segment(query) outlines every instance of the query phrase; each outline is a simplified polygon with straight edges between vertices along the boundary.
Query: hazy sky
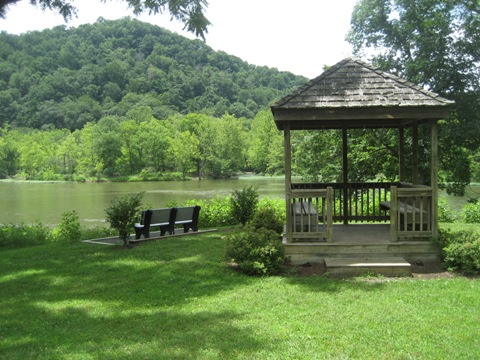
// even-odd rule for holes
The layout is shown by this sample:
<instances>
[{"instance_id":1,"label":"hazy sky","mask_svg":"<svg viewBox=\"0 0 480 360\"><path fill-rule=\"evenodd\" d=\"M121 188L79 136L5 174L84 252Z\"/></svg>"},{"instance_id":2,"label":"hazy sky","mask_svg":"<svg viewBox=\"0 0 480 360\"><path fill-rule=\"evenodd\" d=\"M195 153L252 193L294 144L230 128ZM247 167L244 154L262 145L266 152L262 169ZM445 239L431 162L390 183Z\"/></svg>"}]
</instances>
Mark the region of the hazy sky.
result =
<instances>
[{"instance_id":1,"label":"hazy sky","mask_svg":"<svg viewBox=\"0 0 480 360\"><path fill-rule=\"evenodd\" d=\"M254 65L274 67L282 71L286 71L312 78L321 74L323 65L332 65L346 57L351 55L351 47L344 40L349 27L351 14L356 0L210 0L206 15L212 24L206 36L206 44L217 50L222 50ZM51 12L43 12L23 0L17 5L11 6L6 19L0 19L0 29L14 34L54 27L61 24L65 24L62 17ZM94 22L100 17L107 19L116 19L133 15L122 0L111 0L104 4L99 0L76 0L75 5L78 9L78 17L65 25L75 27L81 24ZM170 21L169 14L152 16L144 15L137 17L143 21L158 25L193 39L191 34L182 31L183 24Z\"/></svg>"}]
</instances>

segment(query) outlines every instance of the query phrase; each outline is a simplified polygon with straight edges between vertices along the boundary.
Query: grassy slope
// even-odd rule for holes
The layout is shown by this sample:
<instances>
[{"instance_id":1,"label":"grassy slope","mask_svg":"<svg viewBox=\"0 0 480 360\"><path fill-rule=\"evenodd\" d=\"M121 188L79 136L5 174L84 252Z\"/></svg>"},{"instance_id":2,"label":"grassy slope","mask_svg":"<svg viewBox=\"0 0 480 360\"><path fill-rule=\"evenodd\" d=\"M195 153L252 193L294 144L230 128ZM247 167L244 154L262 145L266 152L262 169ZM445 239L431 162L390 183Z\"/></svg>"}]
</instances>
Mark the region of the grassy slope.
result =
<instances>
[{"instance_id":1,"label":"grassy slope","mask_svg":"<svg viewBox=\"0 0 480 360\"><path fill-rule=\"evenodd\" d=\"M152 358L175 359L197 358L260 359L369 358L375 359L438 358L480 358L480 280L461 279L415 280L408 279L377 282L335 280L318 277L292 277L250 278L234 272L226 267L222 259L224 241L220 232L198 236L170 239L143 244L131 250L117 250L107 246L80 244L71 246L53 245L2 251L0 258L0 359L93 359Z\"/></svg>"}]
</instances>

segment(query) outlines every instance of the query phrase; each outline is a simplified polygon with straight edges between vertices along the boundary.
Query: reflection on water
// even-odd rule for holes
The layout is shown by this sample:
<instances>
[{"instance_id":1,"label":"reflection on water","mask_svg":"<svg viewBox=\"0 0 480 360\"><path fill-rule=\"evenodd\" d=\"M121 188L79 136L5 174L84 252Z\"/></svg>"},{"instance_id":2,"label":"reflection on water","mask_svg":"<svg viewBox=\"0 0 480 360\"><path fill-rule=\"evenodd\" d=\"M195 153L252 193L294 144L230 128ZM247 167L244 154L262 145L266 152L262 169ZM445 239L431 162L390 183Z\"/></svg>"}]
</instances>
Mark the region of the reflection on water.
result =
<instances>
[{"instance_id":1,"label":"reflection on water","mask_svg":"<svg viewBox=\"0 0 480 360\"><path fill-rule=\"evenodd\" d=\"M153 207L163 207L171 203L181 204L187 200L196 199L209 199L217 196L226 196L236 189L241 189L246 186L254 186L261 196L284 197L284 179L280 177L270 177L246 176L233 179L223 180L195 180L183 182L152 182L130 183L47 183L25 182L0 182L0 196L2 203L0 210L0 224L19 223L32 223L38 220L47 225L57 224L61 219L62 213L73 210L78 212L81 223L88 226L103 224L105 217L105 209L110 205L114 198L130 193L145 192L143 203Z\"/></svg>"}]
</instances>

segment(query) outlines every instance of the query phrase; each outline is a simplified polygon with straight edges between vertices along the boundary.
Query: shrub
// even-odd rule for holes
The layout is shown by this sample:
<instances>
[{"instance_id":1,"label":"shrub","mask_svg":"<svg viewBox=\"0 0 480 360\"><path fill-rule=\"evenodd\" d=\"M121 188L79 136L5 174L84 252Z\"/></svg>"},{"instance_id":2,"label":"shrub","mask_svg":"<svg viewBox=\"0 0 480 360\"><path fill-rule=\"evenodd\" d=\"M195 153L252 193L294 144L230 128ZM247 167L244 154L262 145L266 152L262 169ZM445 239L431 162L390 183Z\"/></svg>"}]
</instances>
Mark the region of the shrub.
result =
<instances>
[{"instance_id":1,"label":"shrub","mask_svg":"<svg viewBox=\"0 0 480 360\"><path fill-rule=\"evenodd\" d=\"M284 226L284 220L280 218L274 208L265 207L257 209L252 219L248 224L255 229L259 229L262 228L273 231L278 234L282 234Z\"/></svg>"},{"instance_id":2,"label":"shrub","mask_svg":"<svg viewBox=\"0 0 480 360\"><path fill-rule=\"evenodd\" d=\"M480 223L480 202L475 202L477 203L467 203L463 208L461 214L462 221L466 223Z\"/></svg>"},{"instance_id":3,"label":"shrub","mask_svg":"<svg viewBox=\"0 0 480 360\"><path fill-rule=\"evenodd\" d=\"M456 221L458 217L458 214L454 211L452 209L445 198L441 197L439 200L438 205L438 221L441 222L448 223L452 223Z\"/></svg>"},{"instance_id":4,"label":"shrub","mask_svg":"<svg viewBox=\"0 0 480 360\"><path fill-rule=\"evenodd\" d=\"M252 185L247 187L244 187L241 191L237 190L233 191L231 198L231 204L232 214L235 219L244 226L252 217L255 212L258 202L259 195Z\"/></svg>"},{"instance_id":5,"label":"shrub","mask_svg":"<svg viewBox=\"0 0 480 360\"><path fill-rule=\"evenodd\" d=\"M106 209L106 219L110 224L112 228L117 230L120 238L126 246L129 245L129 238L135 222L139 219L141 202L144 194L143 192L136 194L128 194L120 198L115 199L112 205Z\"/></svg>"},{"instance_id":6,"label":"shrub","mask_svg":"<svg viewBox=\"0 0 480 360\"><path fill-rule=\"evenodd\" d=\"M114 236L118 234L115 229L108 228L103 226L87 227L82 226L81 231L80 240L83 240L96 239Z\"/></svg>"},{"instance_id":7,"label":"shrub","mask_svg":"<svg viewBox=\"0 0 480 360\"><path fill-rule=\"evenodd\" d=\"M34 223L36 224L30 225L23 224L17 225L12 224L8 225L2 225L0 228L0 247L21 247L39 245L45 244L51 241L51 234L50 229L39 222Z\"/></svg>"},{"instance_id":8,"label":"shrub","mask_svg":"<svg viewBox=\"0 0 480 360\"><path fill-rule=\"evenodd\" d=\"M227 226L234 225L238 223L232 215L230 196L224 197L217 196L212 199L208 201L202 200L191 200L186 202L183 206L192 206L199 205L201 208L199 219L199 228L208 228L220 226Z\"/></svg>"},{"instance_id":9,"label":"shrub","mask_svg":"<svg viewBox=\"0 0 480 360\"><path fill-rule=\"evenodd\" d=\"M75 210L68 212L64 212L62 215L62 220L52 232L52 236L54 240L64 242L73 242L81 240L81 226L79 220L78 215Z\"/></svg>"},{"instance_id":10,"label":"shrub","mask_svg":"<svg viewBox=\"0 0 480 360\"><path fill-rule=\"evenodd\" d=\"M284 199L282 198L263 197L259 201L257 207L257 211L263 209L269 209L273 211L278 218L285 222L286 216L286 204Z\"/></svg>"},{"instance_id":11,"label":"shrub","mask_svg":"<svg viewBox=\"0 0 480 360\"><path fill-rule=\"evenodd\" d=\"M242 272L251 275L274 275L282 272L285 264L284 248L279 238L278 234L270 230L262 229L255 230L249 227L245 227L241 231L227 235L227 241L225 253L227 260L237 264Z\"/></svg>"},{"instance_id":12,"label":"shrub","mask_svg":"<svg viewBox=\"0 0 480 360\"><path fill-rule=\"evenodd\" d=\"M443 259L448 269L453 271L456 270L462 271L468 274L475 274L480 272L480 235L478 232L462 230L461 231L441 230L440 233L439 240L442 251Z\"/></svg>"}]
</instances>

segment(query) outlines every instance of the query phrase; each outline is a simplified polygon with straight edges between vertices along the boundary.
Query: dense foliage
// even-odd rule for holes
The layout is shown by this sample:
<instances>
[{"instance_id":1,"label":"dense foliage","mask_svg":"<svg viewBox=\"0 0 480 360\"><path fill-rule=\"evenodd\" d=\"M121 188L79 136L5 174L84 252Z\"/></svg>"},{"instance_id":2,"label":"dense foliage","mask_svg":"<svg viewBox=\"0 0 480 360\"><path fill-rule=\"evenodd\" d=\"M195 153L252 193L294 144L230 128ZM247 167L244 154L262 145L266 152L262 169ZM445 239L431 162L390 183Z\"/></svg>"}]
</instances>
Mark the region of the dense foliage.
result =
<instances>
[{"instance_id":1,"label":"dense foliage","mask_svg":"<svg viewBox=\"0 0 480 360\"><path fill-rule=\"evenodd\" d=\"M96 239L118 235L118 232L103 226L90 227L80 226L78 216L75 211L62 213L62 221L53 230L40 222L32 224L4 224L0 225L0 248L16 248L43 245L55 242L66 244L70 244L81 240Z\"/></svg>"},{"instance_id":2,"label":"dense foliage","mask_svg":"<svg viewBox=\"0 0 480 360\"><path fill-rule=\"evenodd\" d=\"M249 186L244 188L241 190L234 190L232 194L230 199L232 214L235 219L240 223L244 225L251 220L257 209L259 195L253 186Z\"/></svg>"},{"instance_id":3,"label":"dense foliage","mask_svg":"<svg viewBox=\"0 0 480 360\"><path fill-rule=\"evenodd\" d=\"M262 228L256 229L245 227L240 231L226 235L227 240L225 252L227 260L238 265L239 269L246 274L259 276L279 274L283 270L286 259L284 253L284 247L276 232Z\"/></svg>"},{"instance_id":4,"label":"dense foliage","mask_svg":"<svg viewBox=\"0 0 480 360\"><path fill-rule=\"evenodd\" d=\"M172 114L197 112L221 117L227 112L238 117L253 118L258 111L296 86L305 82L305 78L273 69L251 65L236 57L214 51L201 40L190 40L159 27L127 18L115 21L99 20L95 23L68 29L61 25L49 30L31 32L18 36L0 32L0 123L7 123L17 127L43 128L47 127L79 129L89 122L96 122L106 116L114 116L141 121L143 116L150 115L161 120Z\"/></svg>"},{"instance_id":5,"label":"dense foliage","mask_svg":"<svg viewBox=\"0 0 480 360\"><path fill-rule=\"evenodd\" d=\"M440 237L439 241L442 248L443 258L444 261L449 270L455 271L455 270L464 272L468 274L476 274L480 273L480 233L470 230L453 231L451 230L442 230L440 233Z\"/></svg>"},{"instance_id":6,"label":"dense foliage","mask_svg":"<svg viewBox=\"0 0 480 360\"><path fill-rule=\"evenodd\" d=\"M480 3L476 0L360 0L355 7L351 21L351 29L347 39L353 44L355 54L366 57L380 68L412 81L456 102L449 120L440 124L440 163L442 180L447 183L447 191L457 194L463 194L465 185L470 182L472 174L478 174L478 161L480 145L478 141L480 134L480 74L478 70L480 65ZM424 137L424 148L428 150L428 137ZM395 146L394 137L388 143Z\"/></svg>"},{"instance_id":7,"label":"dense foliage","mask_svg":"<svg viewBox=\"0 0 480 360\"><path fill-rule=\"evenodd\" d=\"M147 110L143 114L140 109L133 118L124 118L112 115L104 117L98 122L89 122L81 129L72 132L66 129L37 130L33 129L15 129L8 126L0 127L0 178L17 177L33 180L73 180L80 181L119 177L141 181L152 180L172 180L185 178L192 175L203 177L210 176L216 178L225 177L248 170L263 173L275 174L283 171L283 137L275 127L272 114L267 110L260 112L253 121L237 118L227 114L219 118L202 114L195 114L171 116L163 120L157 120ZM268 147L269 139L279 138L279 146ZM262 158L257 156L256 148L264 148ZM263 140L256 141L262 133Z\"/></svg>"}]
</instances>

